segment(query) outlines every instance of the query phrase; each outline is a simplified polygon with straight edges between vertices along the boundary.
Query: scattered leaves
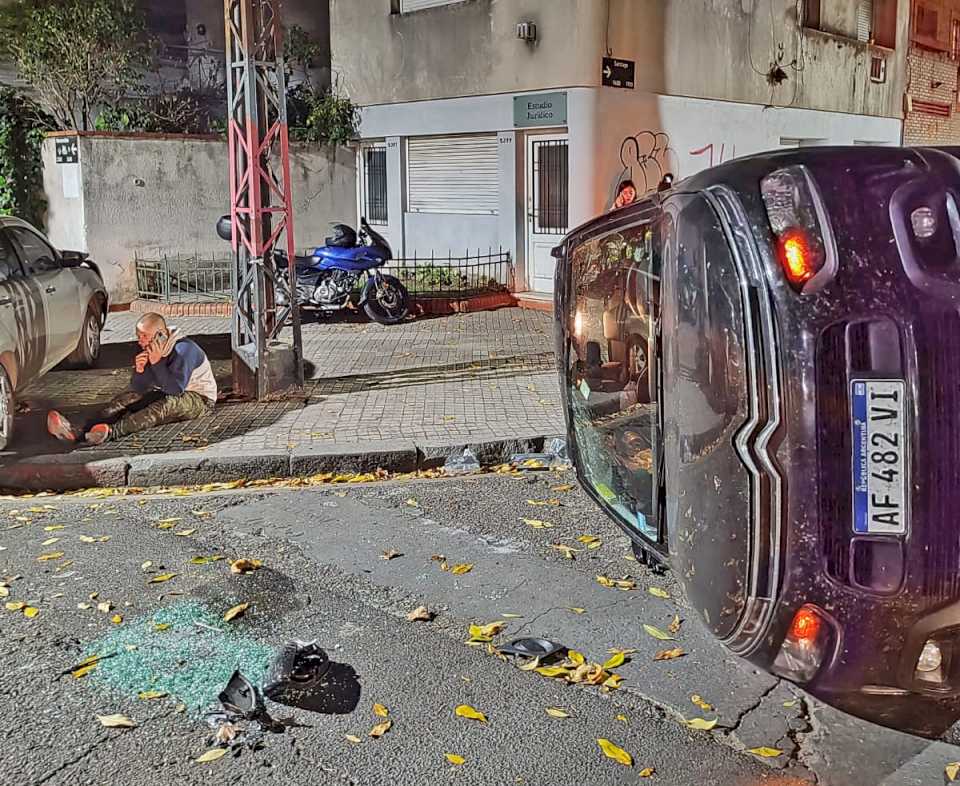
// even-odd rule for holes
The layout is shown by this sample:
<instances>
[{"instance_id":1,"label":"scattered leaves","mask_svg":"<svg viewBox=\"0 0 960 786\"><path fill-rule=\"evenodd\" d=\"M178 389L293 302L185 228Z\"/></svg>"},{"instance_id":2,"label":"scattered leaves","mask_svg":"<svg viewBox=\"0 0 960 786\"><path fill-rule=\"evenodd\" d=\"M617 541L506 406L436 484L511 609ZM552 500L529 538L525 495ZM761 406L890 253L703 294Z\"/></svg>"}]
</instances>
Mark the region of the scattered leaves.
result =
<instances>
[{"instance_id":1,"label":"scattered leaves","mask_svg":"<svg viewBox=\"0 0 960 786\"><path fill-rule=\"evenodd\" d=\"M162 691L157 691L154 690L150 691L143 691L138 694L138 697L142 700L154 700L166 697L169 693Z\"/></svg>"},{"instance_id":2,"label":"scattered leaves","mask_svg":"<svg viewBox=\"0 0 960 786\"><path fill-rule=\"evenodd\" d=\"M152 577L148 582L150 584L154 584L166 582L178 575L174 573L167 573L165 574L160 574Z\"/></svg>"},{"instance_id":3,"label":"scattered leaves","mask_svg":"<svg viewBox=\"0 0 960 786\"><path fill-rule=\"evenodd\" d=\"M249 607L251 603L248 602L240 604L234 606L224 613L223 620L228 622L244 614L244 613Z\"/></svg>"},{"instance_id":4,"label":"scattered leaves","mask_svg":"<svg viewBox=\"0 0 960 786\"><path fill-rule=\"evenodd\" d=\"M552 548L559 551L563 554L566 559L570 560L574 560L577 550L573 548L563 544L552 544Z\"/></svg>"},{"instance_id":5,"label":"scattered leaves","mask_svg":"<svg viewBox=\"0 0 960 786\"><path fill-rule=\"evenodd\" d=\"M682 622L677 614L673 620L668 627L669 632L674 635L676 635L679 633Z\"/></svg>"},{"instance_id":6,"label":"scattered leaves","mask_svg":"<svg viewBox=\"0 0 960 786\"><path fill-rule=\"evenodd\" d=\"M540 657L534 657L523 664L517 667L520 671L533 671L538 669L540 665Z\"/></svg>"},{"instance_id":7,"label":"scattered leaves","mask_svg":"<svg viewBox=\"0 0 960 786\"><path fill-rule=\"evenodd\" d=\"M652 777L655 773L655 769L651 767L646 767L639 771L638 775L642 778L647 778Z\"/></svg>"},{"instance_id":8,"label":"scattered leaves","mask_svg":"<svg viewBox=\"0 0 960 786\"><path fill-rule=\"evenodd\" d=\"M455 575L462 575L470 572L473 568L473 564L460 563L454 566L450 569L450 572Z\"/></svg>"},{"instance_id":9,"label":"scattered leaves","mask_svg":"<svg viewBox=\"0 0 960 786\"><path fill-rule=\"evenodd\" d=\"M108 601L102 601L97 604L97 610L103 613L109 613L113 608L112 602Z\"/></svg>"},{"instance_id":10,"label":"scattered leaves","mask_svg":"<svg viewBox=\"0 0 960 786\"><path fill-rule=\"evenodd\" d=\"M669 599L670 597L669 593L658 587L654 587L652 586L648 588L649 594L662 599Z\"/></svg>"},{"instance_id":11,"label":"scattered leaves","mask_svg":"<svg viewBox=\"0 0 960 786\"><path fill-rule=\"evenodd\" d=\"M376 703L373 706L373 711L375 715L385 718L389 716L389 711L387 707L382 704Z\"/></svg>"},{"instance_id":12,"label":"scattered leaves","mask_svg":"<svg viewBox=\"0 0 960 786\"><path fill-rule=\"evenodd\" d=\"M624 652L618 652L609 658L603 665L603 669L613 669L622 665L626 661L626 656Z\"/></svg>"},{"instance_id":13,"label":"scattered leaves","mask_svg":"<svg viewBox=\"0 0 960 786\"><path fill-rule=\"evenodd\" d=\"M455 713L457 716L475 720L485 723L487 719L483 713L468 705L462 704L455 707Z\"/></svg>"},{"instance_id":14,"label":"scattered leaves","mask_svg":"<svg viewBox=\"0 0 960 786\"><path fill-rule=\"evenodd\" d=\"M50 561L57 560L63 557L66 554L62 551L58 551L41 555L38 557L38 561Z\"/></svg>"},{"instance_id":15,"label":"scattered leaves","mask_svg":"<svg viewBox=\"0 0 960 786\"><path fill-rule=\"evenodd\" d=\"M748 752L763 758L775 758L782 755L783 751L770 747L764 746L760 747L748 749Z\"/></svg>"},{"instance_id":16,"label":"scattered leaves","mask_svg":"<svg viewBox=\"0 0 960 786\"><path fill-rule=\"evenodd\" d=\"M42 542L40 546L45 547L50 546L60 541L60 537L51 537Z\"/></svg>"},{"instance_id":17,"label":"scattered leaves","mask_svg":"<svg viewBox=\"0 0 960 786\"><path fill-rule=\"evenodd\" d=\"M529 505L537 507L550 506L560 506L560 499L555 499L540 500L536 500L528 499L527 502Z\"/></svg>"},{"instance_id":18,"label":"scattered leaves","mask_svg":"<svg viewBox=\"0 0 960 786\"><path fill-rule=\"evenodd\" d=\"M372 727L369 733L369 736L375 738L380 738L390 730L393 724L391 720L386 720Z\"/></svg>"},{"instance_id":19,"label":"scattered leaves","mask_svg":"<svg viewBox=\"0 0 960 786\"><path fill-rule=\"evenodd\" d=\"M567 657L576 665L583 665L586 661L584 655L577 651L576 650L568 649Z\"/></svg>"},{"instance_id":20,"label":"scattered leaves","mask_svg":"<svg viewBox=\"0 0 960 786\"><path fill-rule=\"evenodd\" d=\"M699 718L684 719L687 726L692 729L708 731L713 729L718 724L718 719L716 718L709 720L697 717Z\"/></svg>"},{"instance_id":21,"label":"scattered leaves","mask_svg":"<svg viewBox=\"0 0 960 786\"><path fill-rule=\"evenodd\" d=\"M362 742L361 738L351 734L345 735L345 739L355 744L358 744Z\"/></svg>"},{"instance_id":22,"label":"scattered leaves","mask_svg":"<svg viewBox=\"0 0 960 786\"><path fill-rule=\"evenodd\" d=\"M398 551L394 549L390 549L390 550L383 552L380 558L387 561L403 556L403 553Z\"/></svg>"},{"instance_id":23,"label":"scattered leaves","mask_svg":"<svg viewBox=\"0 0 960 786\"><path fill-rule=\"evenodd\" d=\"M24 616L31 619L36 617L39 615L40 611L37 607L28 606L23 609Z\"/></svg>"},{"instance_id":24,"label":"scattered leaves","mask_svg":"<svg viewBox=\"0 0 960 786\"><path fill-rule=\"evenodd\" d=\"M674 640L673 636L653 626L647 624L643 624L643 628L646 633L656 639L666 641L670 641Z\"/></svg>"},{"instance_id":25,"label":"scattered leaves","mask_svg":"<svg viewBox=\"0 0 960 786\"><path fill-rule=\"evenodd\" d=\"M463 765L465 762L465 758L457 754L445 753L444 755L448 762L454 765Z\"/></svg>"},{"instance_id":26,"label":"scattered leaves","mask_svg":"<svg viewBox=\"0 0 960 786\"><path fill-rule=\"evenodd\" d=\"M409 621L431 621L434 615L429 610L426 606L420 606L407 614L405 618Z\"/></svg>"},{"instance_id":27,"label":"scattered leaves","mask_svg":"<svg viewBox=\"0 0 960 786\"><path fill-rule=\"evenodd\" d=\"M577 541L587 546L588 549L593 550L600 548L602 545L602 541L598 536L592 535L581 535L576 538Z\"/></svg>"},{"instance_id":28,"label":"scattered leaves","mask_svg":"<svg viewBox=\"0 0 960 786\"><path fill-rule=\"evenodd\" d=\"M627 578L619 579L612 579L606 576L597 575L596 580L600 585L609 588L617 588L626 591L636 589L637 586L635 581Z\"/></svg>"},{"instance_id":29,"label":"scattered leaves","mask_svg":"<svg viewBox=\"0 0 960 786\"><path fill-rule=\"evenodd\" d=\"M212 563L221 560L225 559L225 557L221 555L212 555L210 556L195 556L190 559L191 564L195 564L200 565Z\"/></svg>"},{"instance_id":30,"label":"scattered leaves","mask_svg":"<svg viewBox=\"0 0 960 786\"><path fill-rule=\"evenodd\" d=\"M215 761L223 757L226 753L226 748L212 748L201 755L194 761L197 763L207 763Z\"/></svg>"},{"instance_id":31,"label":"scattered leaves","mask_svg":"<svg viewBox=\"0 0 960 786\"><path fill-rule=\"evenodd\" d=\"M20 601L10 601L5 603L5 608L10 611L20 611L27 607L27 603Z\"/></svg>"},{"instance_id":32,"label":"scattered leaves","mask_svg":"<svg viewBox=\"0 0 960 786\"><path fill-rule=\"evenodd\" d=\"M254 559L241 558L233 561L230 564L230 569L232 573L241 575L250 573L262 567L262 561Z\"/></svg>"},{"instance_id":33,"label":"scattered leaves","mask_svg":"<svg viewBox=\"0 0 960 786\"><path fill-rule=\"evenodd\" d=\"M555 486L551 487L551 491L558 492L568 492L573 490L574 486L570 484L562 484Z\"/></svg>"},{"instance_id":34,"label":"scattered leaves","mask_svg":"<svg viewBox=\"0 0 960 786\"><path fill-rule=\"evenodd\" d=\"M569 669L559 666L540 666L534 670L543 676L551 678L569 676L570 672Z\"/></svg>"},{"instance_id":35,"label":"scattered leaves","mask_svg":"<svg viewBox=\"0 0 960 786\"><path fill-rule=\"evenodd\" d=\"M138 724L123 714L112 714L110 715L96 716L102 726L110 728L135 728Z\"/></svg>"},{"instance_id":36,"label":"scattered leaves","mask_svg":"<svg viewBox=\"0 0 960 786\"><path fill-rule=\"evenodd\" d=\"M616 761L625 766L632 766L633 762L632 756L624 750L605 738L599 738L597 742L605 756Z\"/></svg>"},{"instance_id":37,"label":"scattered leaves","mask_svg":"<svg viewBox=\"0 0 960 786\"><path fill-rule=\"evenodd\" d=\"M712 705L707 702L698 694L691 695L691 702L696 706L705 712L709 712L714 709Z\"/></svg>"},{"instance_id":38,"label":"scattered leaves","mask_svg":"<svg viewBox=\"0 0 960 786\"><path fill-rule=\"evenodd\" d=\"M680 647L660 651L654 656L654 660L657 661L670 660L682 657L686 654Z\"/></svg>"},{"instance_id":39,"label":"scattered leaves","mask_svg":"<svg viewBox=\"0 0 960 786\"><path fill-rule=\"evenodd\" d=\"M565 710L559 707L547 707L545 711L550 716L556 718L569 718L570 714Z\"/></svg>"},{"instance_id":40,"label":"scattered leaves","mask_svg":"<svg viewBox=\"0 0 960 786\"><path fill-rule=\"evenodd\" d=\"M471 624L469 627L470 638L468 643L484 643L492 641L493 636L502 631L505 626L503 622L498 621L482 625Z\"/></svg>"},{"instance_id":41,"label":"scattered leaves","mask_svg":"<svg viewBox=\"0 0 960 786\"><path fill-rule=\"evenodd\" d=\"M960 762L953 762L947 764L945 768L945 774L949 782L957 782L960 778Z\"/></svg>"},{"instance_id":42,"label":"scattered leaves","mask_svg":"<svg viewBox=\"0 0 960 786\"><path fill-rule=\"evenodd\" d=\"M519 519L527 525L535 529L546 529L553 528L554 525L550 522L536 519L524 518Z\"/></svg>"}]
</instances>

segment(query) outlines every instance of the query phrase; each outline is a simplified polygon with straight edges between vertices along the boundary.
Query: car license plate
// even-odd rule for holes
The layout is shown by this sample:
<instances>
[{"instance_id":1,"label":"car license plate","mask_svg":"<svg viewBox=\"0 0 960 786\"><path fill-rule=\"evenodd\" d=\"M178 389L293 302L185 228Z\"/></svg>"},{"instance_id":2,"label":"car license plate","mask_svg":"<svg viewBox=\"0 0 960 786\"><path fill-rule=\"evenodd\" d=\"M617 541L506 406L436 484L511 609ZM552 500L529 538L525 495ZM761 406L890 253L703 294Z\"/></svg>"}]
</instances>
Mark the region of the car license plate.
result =
<instances>
[{"instance_id":1,"label":"car license plate","mask_svg":"<svg viewBox=\"0 0 960 786\"><path fill-rule=\"evenodd\" d=\"M907 522L906 486L908 449L905 432L905 386L902 380L852 380L851 385L853 436L853 527L855 532L865 534L905 534Z\"/></svg>"}]
</instances>

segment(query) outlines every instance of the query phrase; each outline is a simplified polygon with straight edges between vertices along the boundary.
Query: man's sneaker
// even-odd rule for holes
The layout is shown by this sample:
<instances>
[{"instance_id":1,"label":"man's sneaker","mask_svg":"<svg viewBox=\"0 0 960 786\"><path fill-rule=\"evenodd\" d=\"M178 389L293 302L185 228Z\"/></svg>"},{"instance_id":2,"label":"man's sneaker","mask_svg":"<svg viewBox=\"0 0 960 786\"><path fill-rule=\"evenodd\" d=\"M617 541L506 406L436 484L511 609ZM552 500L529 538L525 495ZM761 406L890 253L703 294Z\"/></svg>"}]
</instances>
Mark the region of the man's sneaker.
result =
<instances>
[{"instance_id":1,"label":"man's sneaker","mask_svg":"<svg viewBox=\"0 0 960 786\"><path fill-rule=\"evenodd\" d=\"M97 424L86 434L85 441L90 445L100 445L107 441L111 436L111 427L106 424Z\"/></svg>"},{"instance_id":2,"label":"man's sneaker","mask_svg":"<svg viewBox=\"0 0 960 786\"><path fill-rule=\"evenodd\" d=\"M70 421L58 412L54 410L48 413L47 420L47 427L50 434L59 440L66 442L76 442L77 436Z\"/></svg>"}]
</instances>

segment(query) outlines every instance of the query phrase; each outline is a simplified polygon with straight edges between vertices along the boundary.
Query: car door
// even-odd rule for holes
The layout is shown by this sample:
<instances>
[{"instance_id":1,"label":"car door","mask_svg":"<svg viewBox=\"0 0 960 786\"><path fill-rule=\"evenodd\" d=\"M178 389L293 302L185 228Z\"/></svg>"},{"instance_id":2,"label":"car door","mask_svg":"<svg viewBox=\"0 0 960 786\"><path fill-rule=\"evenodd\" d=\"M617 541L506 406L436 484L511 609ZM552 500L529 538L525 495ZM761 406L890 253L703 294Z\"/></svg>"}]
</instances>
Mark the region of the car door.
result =
<instances>
[{"instance_id":1,"label":"car door","mask_svg":"<svg viewBox=\"0 0 960 786\"><path fill-rule=\"evenodd\" d=\"M43 237L28 227L17 225L7 228L21 257L28 281L35 286L43 304L44 322L43 326L46 332L46 350L42 372L47 371L61 361L75 349L80 339L86 303L81 304L79 284L71 271L61 266L58 254Z\"/></svg>"},{"instance_id":2,"label":"car door","mask_svg":"<svg viewBox=\"0 0 960 786\"><path fill-rule=\"evenodd\" d=\"M12 352L17 373L16 387L20 389L41 374L47 353L47 331L36 329L45 319L42 300L36 286L27 279L18 254L5 230L0 226L0 356Z\"/></svg>"}]
</instances>

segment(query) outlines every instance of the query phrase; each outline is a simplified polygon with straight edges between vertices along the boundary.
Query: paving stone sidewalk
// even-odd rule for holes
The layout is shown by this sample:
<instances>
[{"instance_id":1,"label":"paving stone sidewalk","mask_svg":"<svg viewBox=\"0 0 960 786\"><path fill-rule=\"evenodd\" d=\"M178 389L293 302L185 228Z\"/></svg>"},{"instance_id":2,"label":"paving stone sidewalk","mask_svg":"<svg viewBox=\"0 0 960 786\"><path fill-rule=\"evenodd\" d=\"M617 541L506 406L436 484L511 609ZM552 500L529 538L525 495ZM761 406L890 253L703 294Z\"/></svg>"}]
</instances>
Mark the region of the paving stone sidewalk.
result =
<instances>
[{"instance_id":1,"label":"paving stone sidewalk","mask_svg":"<svg viewBox=\"0 0 960 786\"><path fill-rule=\"evenodd\" d=\"M311 474L326 469L370 468L377 464L410 467L463 445L477 445L492 458L512 449L511 443L532 444L563 431L553 351L551 315L514 308L418 320L387 328L356 318L309 319L303 327L307 402L225 403L205 420L162 427L95 448L67 451L46 435L42 419L48 409L57 408L80 419L129 384L131 358L138 350L132 339L138 314L112 313L105 328L101 368L90 371L53 371L20 395L31 411L18 417L13 448L0 456L0 485L39 486L65 472L61 485L163 482L190 479L200 482L228 477ZM230 388L230 320L218 317L182 317L171 321L201 344L208 353L222 389Z\"/></svg>"}]
</instances>

